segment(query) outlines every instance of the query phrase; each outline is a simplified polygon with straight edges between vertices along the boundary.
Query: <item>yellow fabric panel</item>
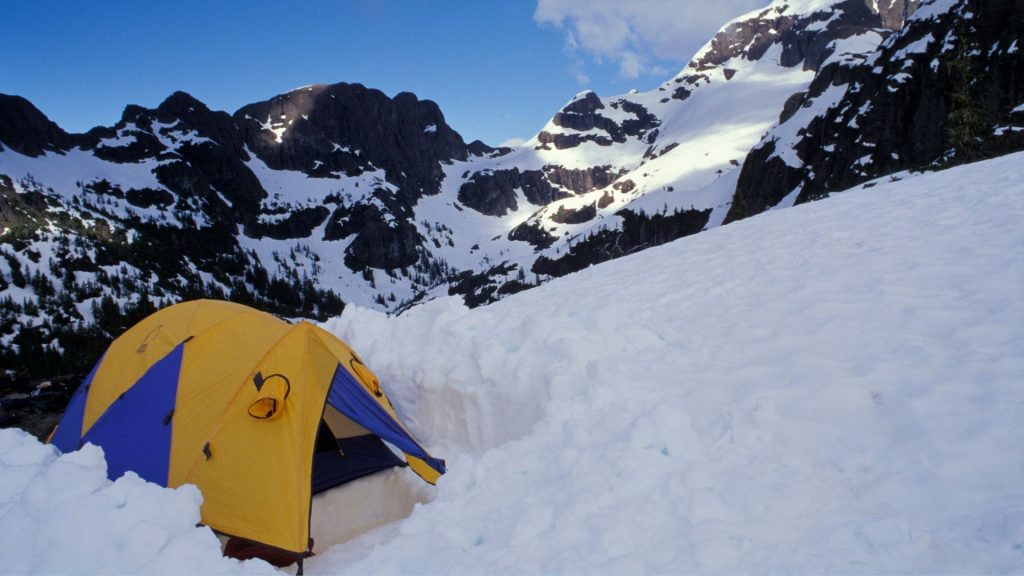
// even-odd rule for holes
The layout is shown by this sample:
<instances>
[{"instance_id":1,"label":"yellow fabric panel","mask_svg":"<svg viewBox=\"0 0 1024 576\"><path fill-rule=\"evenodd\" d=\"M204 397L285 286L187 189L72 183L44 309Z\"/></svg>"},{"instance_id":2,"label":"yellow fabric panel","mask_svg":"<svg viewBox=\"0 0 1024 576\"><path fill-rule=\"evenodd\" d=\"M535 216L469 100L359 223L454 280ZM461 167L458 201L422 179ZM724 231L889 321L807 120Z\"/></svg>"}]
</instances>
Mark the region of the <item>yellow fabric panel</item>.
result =
<instances>
[{"instance_id":1,"label":"yellow fabric panel","mask_svg":"<svg viewBox=\"0 0 1024 576\"><path fill-rule=\"evenodd\" d=\"M198 485L205 497L201 512L203 522L217 530L295 552L306 551L309 535L309 517L313 449L326 397L337 361L311 337L312 325L302 323L287 327L288 332L263 355L247 363L247 369L234 386L227 386L233 393L212 426L201 436L175 428L171 476L175 485L188 482ZM249 416L248 407L261 396L253 383L253 375L258 372L269 381L280 381L279 374L287 378L290 389L279 415L269 420L259 420ZM177 442L183 432L188 434L191 454L179 449ZM202 450L208 441L211 456L207 459ZM185 474L178 466L188 467Z\"/></svg>"},{"instance_id":2,"label":"yellow fabric panel","mask_svg":"<svg viewBox=\"0 0 1024 576\"><path fill-rule=\"evenodd\" d=\"M154 364L189 336L203 331L211 325L236 315L258 313L253 309L228 302L208 300L196 300L166 308L147 317L118 337L107 350L91 384L83 418L83 435L106 410L114 400L127 390Z\"/></svg>"},{"instance_id":3,"label":"yellow fabric panel","mask_svg":"<svg viewBox=\"0 0 1024 576\"><path fill-rule=\"evenodd\" d=\"M253 388L252 380L257 362L291 329L290 324L275 318L252 311L248 314L236 315L208 328L186 343L182 359L174 413L170 465L168 471L168 486L174 487L185 483L190 470L203 455L203 448L219 426L227 408L245 386Z\"/></svg>"},{"instance_id":4,"label":"yellow fabric panel","mask_svg":"<svg viewBox=\"0 0 1024 576\"><path fill-rule=\"evenodd\" d=\"M289 324L269 315L240 314L212 326L189 341L185 348L178 384L168 481L171 487L183 484L191 469L202 456L203 446L223 423L228 407L244 389L255 389L252 380L258 362L273 349L292 328Z\"/></svg>"},{"instance_id":5,"label":"yellow fabric panel","mask_svg":"<svg viewBox=\"0 0 1024 576\"><path fill-rule=\"evenodd\" d=\"M432 485L435 485L441 474L428 465L422 460L412 455L406 454L407 461L411 469L425 481Z\"/></svg>"}]
</instances>

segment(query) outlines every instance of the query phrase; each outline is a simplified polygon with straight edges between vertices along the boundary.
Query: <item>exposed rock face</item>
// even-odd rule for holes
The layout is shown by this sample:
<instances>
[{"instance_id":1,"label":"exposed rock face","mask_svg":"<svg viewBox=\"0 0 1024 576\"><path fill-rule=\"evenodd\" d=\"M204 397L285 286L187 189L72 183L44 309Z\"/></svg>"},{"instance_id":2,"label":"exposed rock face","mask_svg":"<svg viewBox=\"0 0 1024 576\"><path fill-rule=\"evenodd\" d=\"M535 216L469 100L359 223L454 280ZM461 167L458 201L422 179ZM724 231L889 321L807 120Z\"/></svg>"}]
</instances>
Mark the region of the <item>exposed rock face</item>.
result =
<instances>
[{"instance_id":1,"label":"exposed rock face","mask_svg":"<svg viewBox=\"0 0 1024 576\"><path fill-rule=\"evenodd\" d=\"M597 211L596 204L590 204L578 209L569 209L561 205L556 212L550 216L553 221L564 224L581 224L592 220L596 217Z\"/></svg>"},{"instance_id":2,"label":"exposed rock face","mask_svg":"<svg viewBox=\"0 0 1024 576\"><path fill-rule=\"evenodd\" d=\"M552 121L555 125L581 131L588 131L599 126L602 130L609 131L615 129L614 122L599 115L598 111L605 108L597 94L592 91L586 91L583 95L567 105L553 117Z\"/></svg>"},{"instance_id":3,"label":"exposed rock face","mask_svg":"<svg viewBox=\"0 0 1024 576\"><path fill-rule=\"evenodd\" d=\"M483 214L494 216L501 216L518 209L515 193L515 188L523 188L523 174L518 168L474 173L458 190L458 199L461 203Z\"/></svg>"},{"instance_id":4,"label":"exposed rock face","mask_svg":"<svg viewBox=\"0 0 1024 576\"><path fill-rule=\"evenodd\" d=\"M1024 148L1024 133L1011 127L1022 125L1020 115L1012 112L1024 99L1024 50L1011 50L1024 33L1024 1L960 0L950 11L936 11L929 6L866 61L834 62L820 71L807 93L800 96L780 125L745 160L727 222L756 214L778 203L792 192L798 204L894 172L965 160ZM956 150L955 135L966 131L966 149Z\"/></svg>"},{"instance_id":5,"label":"exposed rock face","mask_svg":"<svg viewBox=\"0 0 1024 576\"><path fill-rule=\"evenodd\" d=\"M609 186L618 178L621 173L613 171L611 166L597 166L585 169L569 169L555 165L548 165L543 168L544 175L551 183L569 190L576 194L581 194ZM546 204L557 199L553 197L545 201L533 203L537 204Z\"/></svg>"},{"instance_id":6,"label":"exposed rock face","mask_svg":"<svg viewBox=\"0 0 1024 576\"><path fill-rule=\"evenodd\" d=\"M584 169L570 169L557 165L546 165L540 170L521 170L517 168L479 171L471 174L459 188L458 200L465 205L483 214L494 216L503 216L518 209L515 190L521 190L528 201L533 205L544 206L561 199L603 188L613 183L620 175L609 166L597 166Z\"/></svg>"},{"instance_id":7,"label":"exposed rock face","mask_svg":"<svg viewBox=\"0 0 1024 576\"><path fill-rule=\"evenodd\" d=\"M709 71L739 56L752 60L759 60L770 47L777 44L781 45L780 65L789 67L802 64L805 70L817 70L833 51L833 41L861 33L867 29L883 27L895 30L902 26L904 0L882 0L881 12L874 12L871 7L872 0L845 0L834 5L831 10L823 10L804 15L793 15L785 12L783 6L766 8L754 18L735 22L726 27L712 39L710 49L689 64L694 73L678 77L676 82L694 84L703 79L700 73ZM842 13L842 18L833 18L835 13ZM909 0L915 6L921 0Z\"/></svg>"},{"instance_id":8,"label":"exposed rock face","mask_svg":"<svg viewBox=\"0 0 1024 576\"><path fill-rule=\"evenodd\" d=\"M593 91L587 91L578 96L554 116L551 121L554 126L580 132L588 132L595 129L605 134L584 134L542 131L538 136L538 149L549 149L549 144L560 150L574 148L585 142L593 142L602 146L609 146L626 141L627 137L643 137L659 125L660 121L643 106L625 99L620 99L610 103L611 107L633 116L618 122L600 112L607 107Z\"/></svg>"},{"instance_id":9,"label":"exposed rock face","mask_svg":"<svg viewBox=\"0 0 1024 576\"><path fill-rule=\"evenodd\" d=\"M923 0L864 0L865 3L876 8L881 19L884 27L893 30L897 30L901 29L903 25L913 14L921 4Z\"/></svg>"},{"instance_id":10,"label":"exposed rock face","mask_svg":"<svg viewBox=\"0 0 1024 576\"><path fill-rule=\"evenodd\" d=\"M345 263L352 270L363 270L367 268L391 269L412 266L418 259L417 248L422 240L414 226L405 220L388 223L382 213L374 212L375 207L370 205L362 215L363 221L355 238L346 251Z\"/></svg>"},{"instance_id":11,"label":"exposed rock face","mask_svg":"<svg viewBox=\"0 0 1024 576\"><path fill-rule=\"evenodd\" d=\"M372 167L386 170L388 181L398 186L409 203L422 196L437 194L443 174L439 163L467 159L468 149L461 137L446 124L443 114L434 102L417 99L415 95L404 91L391 99L381 92L356 84L341 84L308 86L240 109L234 116L246 145L271 168L300 171L313 176L330 176L335 173L354 175Z\"/></svg>"},{"instance_id":12,"label":"exposed rock face","mask_svg":"<svg viewBox=\"0 0 1024 576\"><path fill-rule=\"evenodd\" d=\"M555 237L543 229L541 223L535 220L529 220L518 225L509 232L508 238L512 240L526 242L533 246L537 250L543 250L553 245L557 241Z\"/></svg>"},{"instance_id":13,"label":"exposed rock face","mask_svg":"<svg viewBox=\"0 0 1024 576\"><path fill-rule=\"evenodd\" d=\"M326 221L332 212L325 206L309 207L286 213L285 218L272 223L258 222L251 227L251 231L260 236L279 240L309 238L314 230Z\"/></svg>"},{"instance_id":14,"label":"exposed rock face","mask_svg":"<svg viewBox=\"0 0 1024 576\"><path fill-rule=\"evenodd\" d=\"M8 227L17 225L27 221L40 221L43 217L43 212L48 206L44 195L37 193L18 194L14 189L12 180L5 175L0 175L0 227Z\"/></svg>"},{"instance_id":15,"label":"exposed rock face","mask_svg":"<svg viewBox=\"0 0 1024 576\"><path fill-rule=\"evenodd\" d=\"M71 136L50 120L29 101L18 96L0 94L0 150L4 145L24 155L35 157L47 151L57 152L69 149L72 144Z\"/></svg>"},{"instance_id":16,"label":"exposed rock face","mask_svg":"<svg viewBox=\"0 0 1024 576\"><path fill-rule=\"evenodd\" d=\"M493 216L503 216L509 212L517 210L516 189L521 190L528 201L534 205L543 206L563 198L608 186L618 177L607 165L584 169L568 169L561 166L547 165L541 170L521 170L517 168L475 172L459 187L458 198L461 203L482 213Z\"/></svg>"},{"instance_id":17,"label":"exposed rock face","mask_svg":"<svg viewBox=\"0 0 1024 576\"><path fill-rule=\"evenodd\" d=\"M616 213L624 219L622 229L600 231L574 244L564 256L554 259L541 256L534 264L531 271L537 274L560 276L581 270L589 266L699 232L704 229L712 210L686 210L664 215L660 214L650 215L635 213L629 210L623 210Z\"/></svg>"}]
</instances>

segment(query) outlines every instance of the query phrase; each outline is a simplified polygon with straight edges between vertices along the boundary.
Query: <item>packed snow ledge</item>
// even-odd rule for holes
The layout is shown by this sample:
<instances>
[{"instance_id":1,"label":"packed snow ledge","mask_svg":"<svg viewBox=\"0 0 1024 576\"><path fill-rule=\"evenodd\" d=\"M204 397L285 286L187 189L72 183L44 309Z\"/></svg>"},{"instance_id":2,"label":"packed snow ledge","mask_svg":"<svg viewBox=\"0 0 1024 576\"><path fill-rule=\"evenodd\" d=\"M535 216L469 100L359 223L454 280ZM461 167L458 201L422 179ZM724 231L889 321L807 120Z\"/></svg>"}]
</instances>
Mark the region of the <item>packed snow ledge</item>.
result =
<instances>
[{"instance_id":1,"label":"packed snow ledge","mask_svg":"<svg viewBox=\"0 0 1024 576\"><path fill-rule=\"evenodd\" d=\"M324 551L306 562L307 573L918 573L1019 573L1024 559L1024 283L1024 153L839 194L828 200L773 212L601 265L482 308L467 310L454 300L434 301L394 319L354 306L326 326L355 347L379 375L407 424L449 463L450 472L399 519ZM259 572L272 570L261 562L239 563L221 558L212 534L195 526L201 496L191 486L165 491L129 475L110 484L97 448L60 456L19 431L0 431L0 572Z\"/></svg>"}]
</instances>

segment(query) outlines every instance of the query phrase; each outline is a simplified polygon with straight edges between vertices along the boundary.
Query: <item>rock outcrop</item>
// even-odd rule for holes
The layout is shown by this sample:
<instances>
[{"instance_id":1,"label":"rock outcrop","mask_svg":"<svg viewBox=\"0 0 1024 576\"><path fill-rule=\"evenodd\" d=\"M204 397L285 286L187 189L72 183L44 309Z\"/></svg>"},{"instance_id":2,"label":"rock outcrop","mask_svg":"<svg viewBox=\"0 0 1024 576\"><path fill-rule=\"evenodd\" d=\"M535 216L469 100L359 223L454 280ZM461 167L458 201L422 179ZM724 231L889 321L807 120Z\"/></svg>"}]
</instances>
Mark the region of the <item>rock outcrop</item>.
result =
<instances>
[{"instance_id":1,"label":"rock outcrop","mask_svg":"<svg viewBox=\"0 0 1024 576\"><path fill-rule=\"evenodd\" d=\"M29 101L19 96L0 94L0 151L4 145L19 153L27 156L36 157L47 151L57 152L68 149L72 144L71 136L50 120Z\"/></svg>"}]
</instances>

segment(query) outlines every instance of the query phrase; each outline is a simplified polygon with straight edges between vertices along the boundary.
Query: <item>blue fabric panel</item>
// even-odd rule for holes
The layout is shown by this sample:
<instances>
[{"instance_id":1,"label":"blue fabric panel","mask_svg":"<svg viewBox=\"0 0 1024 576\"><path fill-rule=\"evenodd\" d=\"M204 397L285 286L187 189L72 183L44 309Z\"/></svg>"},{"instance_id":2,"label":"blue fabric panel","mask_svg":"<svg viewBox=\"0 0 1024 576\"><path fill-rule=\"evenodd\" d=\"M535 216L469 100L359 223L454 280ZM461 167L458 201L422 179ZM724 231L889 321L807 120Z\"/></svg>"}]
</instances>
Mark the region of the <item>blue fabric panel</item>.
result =
<instances>
[{"instance_id":1,"label":"blue fabric panel","mask_svg":"<svg viewBox=\"0 0 1024 576\"><path fill-rule=\"evenodd\" d=\"M89 388L98 369L103 361L102 356L83 382L72 396L55 433L51 440L51 444L58 448L62 452L70 452L80 448L84 412Z\"/></svg>"},{"instance_id":2,"label":"blue fabric panel","mask_svg":"<svg viewBox=\"0 0 1024 576\"><path fill-rule=\"evenodd\" d=\"M422 459L431 467L443 474L445 470L445 464L443 460L431 457L417 442L406 433L402 426L385 411L370 394L340 363L335 372L327 403L349 418L386 441L396 446L404 452Z\"/></svg>"},{"instance_id":3,"label":"blue fabric panel","mask_svg":"<svg viewBox=\"0 0 1024 576\"><path fill-rule=\"evenodd\" d=\"M338 439L337 444L340 448L340 453L338 450L319 452L314 455L312 486L313 495L333 487L379 471L405 465L376 435L366 435L350 438Z\"/></svg>"},{"instance_id":4,"label":"blue fabric panel","mask_svg":"<svg viewBox=\"0 0 1024 576\"><path fill-rule=\"evenodd\" d=\"M143 479L163 486L167 485L170 454L170 447L173 425L171 415L175 405L178 380L183 354L184 344L180 344L152 366L138 381L113 403L85 435L83 440L101 446L104 450L108 465L108 477L115 480L128 470L134 471Z\"/></svg>"}]
</instances>

